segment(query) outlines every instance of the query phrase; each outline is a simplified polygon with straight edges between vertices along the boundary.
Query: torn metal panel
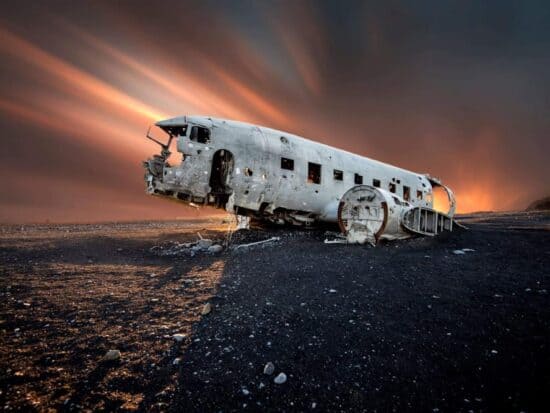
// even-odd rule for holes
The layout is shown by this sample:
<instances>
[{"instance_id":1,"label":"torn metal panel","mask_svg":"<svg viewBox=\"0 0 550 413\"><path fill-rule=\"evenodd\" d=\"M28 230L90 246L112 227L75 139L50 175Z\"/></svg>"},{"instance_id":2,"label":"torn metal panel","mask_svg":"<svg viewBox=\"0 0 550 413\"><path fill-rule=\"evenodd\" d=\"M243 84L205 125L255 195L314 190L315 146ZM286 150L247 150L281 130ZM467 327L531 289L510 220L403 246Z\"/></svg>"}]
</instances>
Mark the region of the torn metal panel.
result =
<instances>
[{"instance_id":1,"label":"torn metal panel","mask_svg":"<svg viewBox=\"0 0 550 413\"><path fill-rule=\"evenodd\" d=\"M302 138L289 133L244 123L207 117L185 116L159 121L156 125L168 134L168 143L149 137L161 146L161 153L145 161L147 192L153 195L169 197L190 204L211 206L225 209L229 212L272 222L306 226L321 222L338 223L340 212L350 227L343 226L350 233L351 226L366 228L366 234L358 235L363 242L375 242L380 238L396 239L412 232L401 224L412 220L409 226L414 230L414 216L404 221L403 213L412 208L433 209L433 187L442 186L448 193L451 209L447 215L452 217L456 205L452 192L436 179ZM180 159L170 154L169 147L174 138L177 142L177 149ZM355 213L353 208L355 204L371 208ZM361 197L372 197L372 202L359 201ZM348 197L342 205L343 197L351 190Z\"/></svg>"}]
</instances>

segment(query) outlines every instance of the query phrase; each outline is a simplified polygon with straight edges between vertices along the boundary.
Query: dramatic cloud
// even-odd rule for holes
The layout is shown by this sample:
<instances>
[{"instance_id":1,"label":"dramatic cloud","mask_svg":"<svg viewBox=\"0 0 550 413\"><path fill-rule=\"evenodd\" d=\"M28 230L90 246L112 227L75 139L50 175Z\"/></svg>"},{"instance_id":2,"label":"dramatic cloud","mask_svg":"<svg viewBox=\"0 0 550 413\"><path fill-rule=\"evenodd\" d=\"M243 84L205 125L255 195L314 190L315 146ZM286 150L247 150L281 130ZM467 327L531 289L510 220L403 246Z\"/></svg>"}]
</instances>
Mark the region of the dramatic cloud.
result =
<instances>
[{"instance_id":1,"label":"dramatic cloud","mask_svg":"<svg viewBox=\"0 0 550 413\"><path fill-rule=\"evenodd\" d=\"M456 192L459 211L523 209L532 199L550 194L550 116L550 7L544 2L397 2L258 2L254 1L224 2L55 1L46 3L11 2L4 6L0 26L0 123L3 132L0 171L4 178L0 206L0 221L86 221L197 216L193 209L145 196L140 162L158 149L142 137L150 124L158 119L184 114L204 114L241 120L278 128L409 169L438 176Z\"/></svg>"}]
</instances>

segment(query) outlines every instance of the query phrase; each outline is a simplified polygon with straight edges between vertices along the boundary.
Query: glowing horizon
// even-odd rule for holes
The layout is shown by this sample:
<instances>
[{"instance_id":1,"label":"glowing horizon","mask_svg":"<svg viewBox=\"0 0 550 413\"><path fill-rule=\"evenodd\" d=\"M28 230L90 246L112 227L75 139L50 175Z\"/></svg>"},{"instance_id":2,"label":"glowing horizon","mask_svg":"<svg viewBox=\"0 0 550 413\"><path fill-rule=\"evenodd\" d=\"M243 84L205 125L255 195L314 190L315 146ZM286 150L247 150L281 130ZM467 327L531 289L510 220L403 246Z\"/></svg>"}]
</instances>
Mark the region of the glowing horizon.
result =
<instances>
[{"instance_id":1,"label":"glowing horizon","mask_svg":"<svg viewBox=\"0 0 550 413\"><path fill-rule=\"evenodd\" d=\"M242 15L222 8L213 10L206 5L190 11L183 6L160 5L152 17L141 8L95 4L86 10L38 6L32 15L22 6L10 5L0 25L0 54L5 64L1 70L0 120L4 129L2 171L8 178L1 200L0 222L17 222L125 220L195 216L194 210L145 196L141 162L159 149L143 138L148 126L157 120L191 114L214 116L272 127L414 171L437 176L456 193L458 212L523 209L533 200L548 195L550 170L544 154L550 152L547 126L542 119L547 106L534 89L527 89L528 79L543 67L501 66L463 51L444 50L445 55L426 58L438 46L427 42L420 51L394 34L394 30L415 30L405 21L387 25L385 13L360 9L346 17L351 22L364 20L369 24L357 26L351 45L346 30L336 35L327 28L327 10L315 3L302 2L252 8ZM166 27L159 22L184 8L187 18L203 22L207 31L189 25ZM516 95L530 92L535 106L525 109ZM421 40L421 35L413 32L407 36ZM38 15L56 24L43 24Z\"/></svg>"}]
</instances>

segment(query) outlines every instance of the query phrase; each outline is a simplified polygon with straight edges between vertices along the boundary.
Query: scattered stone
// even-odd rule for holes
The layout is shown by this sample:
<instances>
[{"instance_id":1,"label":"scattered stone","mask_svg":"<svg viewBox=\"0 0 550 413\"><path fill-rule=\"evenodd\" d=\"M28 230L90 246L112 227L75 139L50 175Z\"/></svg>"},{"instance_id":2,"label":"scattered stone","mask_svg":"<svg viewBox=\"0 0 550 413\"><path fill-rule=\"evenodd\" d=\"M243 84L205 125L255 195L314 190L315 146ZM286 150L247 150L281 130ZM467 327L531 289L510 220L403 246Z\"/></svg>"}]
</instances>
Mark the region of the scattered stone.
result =
<instances>
[{"instance_id":1,"label":"scattered stone","mask_svg":"<svg viewBox=\"0 0 550 413\"><path fill-rule=\"evenodd\" d=\"M330 293L335 293L338 291L334 289L330 289L329 292Z\"/></svg>"},{"instance_id":2,"label":"scattered stone","mask_svg":"<svg viewBox=\"0 0 550 413\"><path fill-rule=\"evenodd\" d=\"M287 377L285 373L278 373L280 374L275 377L274 382L276 384L283 384L287 381Z\"/></svg>"},{"instance_id":3,"label":"scattered stone","mask_svg":"<svg viewBox=\"0 0 550 413\"><path fill-rule=\"evenodd\" d=\"M174 365L179 365L179 364L181 360L181 358L175 358L172 363Z\"/></svg>"},{"instance_id":4,"label":"scattered stone","mask_svg":"<svg viewBox=\"0 0 550 413\"><path fill-rule=\"evenodd\" d=\"M248 396L250 393L250 391L245 388L242 388L242 393L246 396Z\"/></svg>"},{"instance_id":5,"label":"scattered stone","mask_svg":"<svg viewBox=\"0 0 550 413\"><path fill-rule=\"evenodd\" d=\"M119 360L121 357L121 353L119 350L111 349L112 350L108 350L104 357L105 362L106 361L110 361Z\"/></svg>"},{"instance_id":6,"label":"scattered stone","mask_svg":"<svg viewBox=\"0 0 550 413\"><path fill-rule=\"evenodd\" d=\"M210 303L206 303L203 307L201 313L202 315L206 315L210 313L212 309L212 307Z\"/></svg>"},{"instance_id":7,"label":"scattered stone","mask_svg":"<svg viewBox=\"0 0 550 413\"><path fill-rule=\"evenodd\" d=\"M28 307L32 306L31 305L31 303L25 302L24 301L23 306Z\"/></svg>"},{"instance_id":8,"label":"scattered stone","mask_svg":"<svg viewBox=\"0 0 550 413\"><path fill-rule=\"evenodd\" d=\"M197 242L197 246L201 249L208 249L209 247L213 245L213 241L209 239L201 239Z\"/></svg>"},{"instance_id":9,"label":"scattered stone","mask_svg":"<svg viewBox=\"0 0 550 413\"><path fill-rule=\"evenodd\" d=\"M181 334L177 333L179 334L173 334L173 336L172 336L175 341L178 342L178 343L183 341L186 337L186 335L185 334Z\"/></svg>"},{"instance_id":10,"label":"scattered stone","mask_svg":"<svg viewBox=\"0 0 550 413\"><path fill-rule=\"evenodd\" d=\"M269 375L273 374L275 369L275 367L273 363L272 362L268 362L265 366L263 372L264 374Z\"/></svg>"},{"instance_id":11,"label":"scattered stone","mask_svg":"<svg viewBox=\"0 0 550 413\"><path fill-rule=\"evenodd\" d=\"M208 252L211 253L221 253L219 252L223 251L223 247L221 245L217 244L208 247Z\"/></svg>"}]
</instances>

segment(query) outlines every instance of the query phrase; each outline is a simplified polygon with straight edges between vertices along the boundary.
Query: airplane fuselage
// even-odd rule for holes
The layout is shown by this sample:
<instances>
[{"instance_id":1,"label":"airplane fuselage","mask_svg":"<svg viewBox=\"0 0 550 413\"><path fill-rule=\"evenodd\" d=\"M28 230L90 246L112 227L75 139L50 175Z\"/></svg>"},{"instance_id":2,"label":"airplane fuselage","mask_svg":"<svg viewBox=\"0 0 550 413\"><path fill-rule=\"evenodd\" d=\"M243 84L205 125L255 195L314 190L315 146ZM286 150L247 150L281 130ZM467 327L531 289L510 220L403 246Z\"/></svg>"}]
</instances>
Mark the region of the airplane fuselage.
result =
<instances>
[{"instance_id":1,"label":"airplane fuselage","mask_svg":"<svg viewBox=\"0 0 550 413\"><path fill-rule=\"evenodd\" d=\"M433 208L433 186L441 183L425 175L413 172L297 136L290 133L245 123L207 117L185 116L161 121L156 124L172 137L177 138L177 150L182 156L181 163L170 167L165 156L159 156L146 162L148 173L146 177L148 194L169 196L185 202L225 208L229 212L282 222L310 224L316 221L337 222L339 202L345 192L356 185L367 185L387 191L397 202L405 205L429 208Z\"/></svg>"}]
</instances>

